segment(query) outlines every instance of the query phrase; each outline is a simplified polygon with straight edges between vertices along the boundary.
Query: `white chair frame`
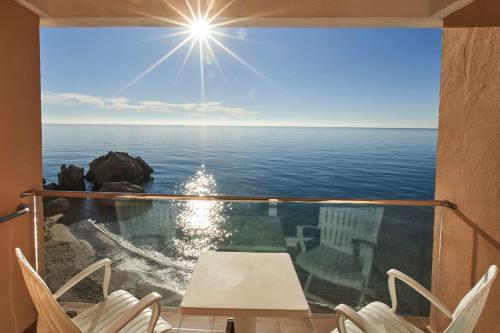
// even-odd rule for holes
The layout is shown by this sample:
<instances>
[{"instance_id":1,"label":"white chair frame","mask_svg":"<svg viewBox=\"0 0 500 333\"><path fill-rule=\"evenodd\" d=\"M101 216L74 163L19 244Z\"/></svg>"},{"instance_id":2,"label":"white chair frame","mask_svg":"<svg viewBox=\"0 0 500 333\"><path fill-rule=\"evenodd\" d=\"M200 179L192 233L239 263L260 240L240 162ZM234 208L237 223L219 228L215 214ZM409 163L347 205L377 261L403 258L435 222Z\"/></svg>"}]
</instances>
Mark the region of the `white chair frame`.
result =
<instances>
[{"instance_id":1,"label":"white chair frame","mask_svg":"<svg viewBox=\"0 0 500 333\"><path fill-rule=\"evenodd\" d=\"M497 275L497 266L492 265L485 274L479 281L464 297L453 312L436 296L412 278L397 270L392 269L387 272L388 276L388 284L392 307L391 305L390 311L396 319L398 317L396 313L397 307L397 298L395 280L398 279L411 287L434 305L437 309L451 320L450 324L443 333L471 333L476 325L486 301L491 286ZM346 319L352 323L364 333L378 333L379 331L373 324L373 322L364 317L345 304L340 304L335 309L337 316L337 328L340 333L350 333L346 327ZM420 332L417 328L414 332Z\"/></svg>"},{"instance_id":2,"label":"white chair frame","mask_svg":"<svg viewBox=\"0 0 500 333\"><path fill-rule=\"evenodd\" d=\"M109 298L108 291L111 273L111 265L112 261L108 259L101 260L91 265L80 272L68 281L53 294L52 294L47 286L25 257L20 249L16 248L15 252L29 293L38 312L37 329L37 333L53 332L76 333L82 332L75 322L67 315L57 301L60 297L86 277L104 267L104 277L102 287L103 296L105 301ZM139 316L148 317L148 313L144 313L147 308L152 307L152 312L150 316L147 333L152 333L154 330L159 318L161 309L160 305L161 295L155 292L152 292L131 306L125 311L112 319L100 333L115 333L121 330L128 324Z\"/></svg>"}]
</instances>

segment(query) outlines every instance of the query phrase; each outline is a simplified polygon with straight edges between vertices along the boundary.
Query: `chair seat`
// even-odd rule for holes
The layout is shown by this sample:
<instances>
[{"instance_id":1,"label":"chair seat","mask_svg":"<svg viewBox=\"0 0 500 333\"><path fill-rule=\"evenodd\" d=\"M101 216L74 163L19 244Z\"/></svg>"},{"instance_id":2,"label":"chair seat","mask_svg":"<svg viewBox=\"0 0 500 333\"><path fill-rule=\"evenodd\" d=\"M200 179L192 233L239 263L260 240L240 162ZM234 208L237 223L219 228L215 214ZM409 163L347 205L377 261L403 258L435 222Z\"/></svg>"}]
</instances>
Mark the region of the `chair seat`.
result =
<instances>
[{"instance_id":1,"label":"chair seat","mask_svg":"<svg viewBox=\"0 0 500 333\"><path fill-rule=\"evenodd\" d=\"M373 328L378 328L377 332L390 333L424 333L424 332L399 316L393 313L386 304L379 302L374 302L365 306L365 307L358 311L358 314L366 320ZM348 333L363 333L363 331L353 324L350 320L346 320L346 328ZM337 328L331 333L338 333Z\"/></svg>"},{"instance_id":2,"label":"chair seat","mask_svg":"<svg viewBox=\"0 0 500 333\"><path fill-rule=\"evenodd\" d=\"M112 292L107 299L102 302L91 307L80 314L73 318L74 322L83 333L97 333L109 327L112 322L120 315L129 309L139 301L138 299L128 292L123 290L120 290ZM119 333L143 333L147 332L148 325L152 314L152 310L147 308L123 328ZM154 330L155 333L163 333L173 327L160 317L158 320Z\"/></svg>"},{"instance_id":3,"label":"chair seat","mask_svg":"<svg viewBox=\"0 0 500 333\"><path fill-rule=\"evenodd\" d=\"M366 278L362 273L362 268L360 263L353 255L339 251L339 250L322 245L297 256L296 262L298 265L308 272L322 279L335 284L355 288L363 288Z\"/></svg>"}]
</instances>

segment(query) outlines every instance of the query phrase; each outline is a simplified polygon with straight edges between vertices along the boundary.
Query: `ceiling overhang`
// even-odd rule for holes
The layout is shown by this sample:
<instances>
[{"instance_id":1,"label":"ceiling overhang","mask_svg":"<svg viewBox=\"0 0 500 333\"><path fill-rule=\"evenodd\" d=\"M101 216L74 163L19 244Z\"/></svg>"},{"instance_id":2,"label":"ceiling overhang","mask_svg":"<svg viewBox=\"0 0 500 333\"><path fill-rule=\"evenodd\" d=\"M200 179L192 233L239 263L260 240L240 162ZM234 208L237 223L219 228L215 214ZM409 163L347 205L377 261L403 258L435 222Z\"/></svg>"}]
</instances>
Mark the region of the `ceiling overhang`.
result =
<instances>
[{"instance_id":1,"label":"ceiling overhang","mask_svg":"<svg viewBox=\"0 0 500 333\"><path fill-rule=\"evenodd\" d=\"M475 0L299 0L234 0L217 18L224 21L231 20L233 26L258 27L442 27L443 18L469 4ZM174 26L173 21L183 20L173 7L186 14L189 10L185 0L14 0L39 15L43 26L76 27L135 26ZM215 0L211 13L215 13L227 6L231 0ZM199 0L202 13L206 10L208 0ZM197 0L190 0L193 7L197 10Z\"/></svg>"}]
</instances>

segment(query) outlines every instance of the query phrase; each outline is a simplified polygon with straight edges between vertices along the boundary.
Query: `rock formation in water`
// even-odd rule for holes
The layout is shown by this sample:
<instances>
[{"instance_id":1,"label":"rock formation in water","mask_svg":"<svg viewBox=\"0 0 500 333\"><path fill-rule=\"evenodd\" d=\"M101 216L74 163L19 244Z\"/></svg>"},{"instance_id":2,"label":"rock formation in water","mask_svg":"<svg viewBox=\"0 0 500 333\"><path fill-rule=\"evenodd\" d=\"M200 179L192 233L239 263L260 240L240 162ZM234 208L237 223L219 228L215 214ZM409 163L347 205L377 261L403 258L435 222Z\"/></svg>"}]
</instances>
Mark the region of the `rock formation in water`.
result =
<instances>
[{"instance_id":1,"label":"rock formation in water","mask_svg":"<svg viewBox=\"0 0 500 333\"><path fill-rule=\"evenodd\" d=\"M145 189L139 185L135 185L125 181L121 181L119 182L105 182L98 191L101 192L116 192L137 193L145 193ZM116 200L112 199L98 199L95 201L98 205L105 206L115 207Z\"/></svg>"},{"instance_id":2,"label":"rock formation in water","mask_svg":"<svg viewBox=\"0 0 500 333\"><path fill-rule=\"evenodd\" d=\"M99 190L99 192L118 192L139 193L143 193L145 192L144 188L138 185L135 185L125 181L122 181L118 182L105 182Z\"/></svg>"},{"instance_id":3,"label":"rock formation in water","mask_svg":"<svg viewBox=\"0 0 500 333\"><path fill-rule=\"evenodd\" d=\"M124 181L136 185L141 185L145 182L151 180L151 175L154 171L141 157L135 157L135 158L124 152L114 152L110 151L108 154L98 157L89 164L89 170L86 175L86 179L93 182L96 189L101 188L105 182L119 182Z\"/></svg>"},{"instance_id":4,"label":"rock formation in water","mask_svg":"<svg viewBox=\"0 0 500 333\"><path fill-rule=\"evenodd\" d=\"M44 190L57 190L57 184L55 183L50 183L48 184L44 184L43 187Z\"/></svg>"},{"instance_id":5,"label":"rock formation in water","mask_svg":"<svg viewBox=\"0 0 500 333\"><path fill-rule=\"evenodd\" d=\"M57 188L58 190L81 191L85 191L86 189L84 175L84 168L78 167L74 165L65 166L67 165L62 163L60 171L58 174L58 183Z\"/></svg>"}]
</instances>

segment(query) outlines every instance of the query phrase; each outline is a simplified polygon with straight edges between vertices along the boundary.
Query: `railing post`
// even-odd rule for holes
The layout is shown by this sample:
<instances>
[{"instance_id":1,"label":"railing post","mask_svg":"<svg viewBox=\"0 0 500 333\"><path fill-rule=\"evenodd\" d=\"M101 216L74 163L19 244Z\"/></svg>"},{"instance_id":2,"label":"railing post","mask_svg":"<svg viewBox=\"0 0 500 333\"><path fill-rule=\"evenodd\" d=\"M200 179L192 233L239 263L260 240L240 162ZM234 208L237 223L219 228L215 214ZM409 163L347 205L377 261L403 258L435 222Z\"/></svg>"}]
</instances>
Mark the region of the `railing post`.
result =
<instances>
[{"instance_id":1,"label":"railing post","mask_svg":"<svg viewBox=\"0 0 500 333\"><path fill-rule=\"evenodd\" d=\"M278 215L277 209L278 210L277 204L278 206L278 201L275 199L270 199L269 201L268 216L270 217L274 217Z\"/></svg>"}]
</instances>

